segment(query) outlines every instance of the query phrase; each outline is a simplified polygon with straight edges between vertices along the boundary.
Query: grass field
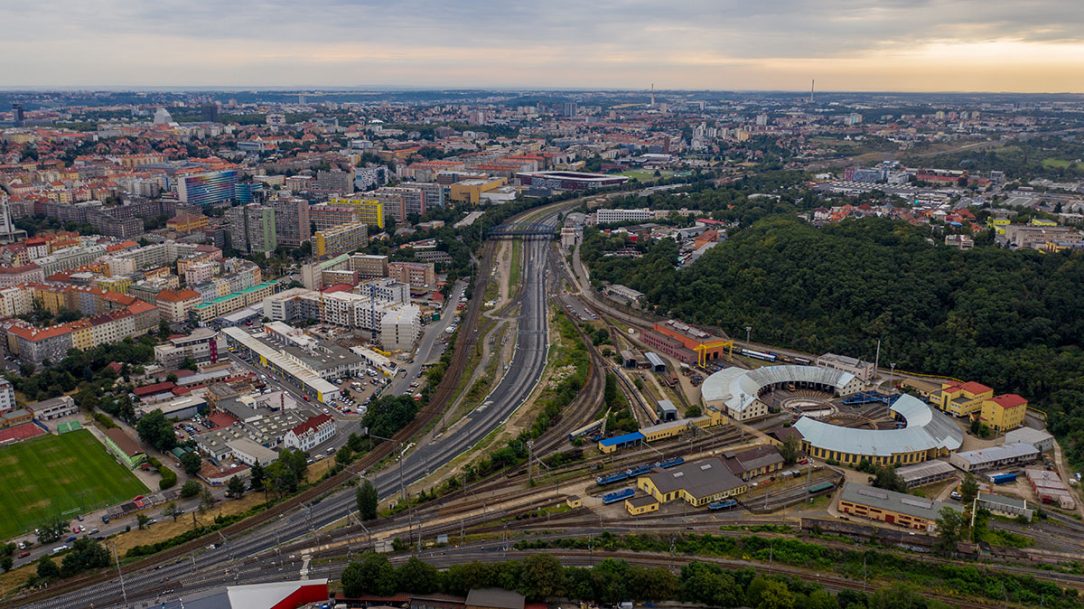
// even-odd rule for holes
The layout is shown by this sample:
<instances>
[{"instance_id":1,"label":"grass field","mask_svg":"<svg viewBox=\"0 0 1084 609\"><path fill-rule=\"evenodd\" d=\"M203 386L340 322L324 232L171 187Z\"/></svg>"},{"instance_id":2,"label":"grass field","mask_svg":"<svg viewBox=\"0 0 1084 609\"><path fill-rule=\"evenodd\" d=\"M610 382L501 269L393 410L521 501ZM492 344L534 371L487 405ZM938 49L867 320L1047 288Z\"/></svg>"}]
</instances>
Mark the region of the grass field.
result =
<instances>
[{"instance_id":1,"label":"grass field","mask_svg":"<svg viewBox=\"0 0 1084 609\"><path fill-rule=\"evenodd\" d=\"M69 516L118 503L146 492L146 487L126 468L115 461L88 430L80 430L60 436L48 435L0 448L0 524L0 540L5 540L36 527L50 517L56 515Z\"/></svg>"},{"instance_id":2,"label":"grass field","mask_svg":"<svg viewBox=\"0 0 1084 609\"><path fill-rule=\"evenodd\" d=\"M654 170L638 169L630 170L617 174L636 179L641 182L653 182L661 177L664 178L672 176L674 172L668 170L660 171L661 176L657 177L654 174Z\"/></svg>"},{"instance_id":3,"label":"grass field","mask_svg":"<svg viewBox=\"0 0 1084 609\"><path fill-rule=\"evenodd\" d=\"M516 290L520 281L522 262L522 256L523 242L519 240L514 240L512 246L512 250L511 261L509 269L509 276L508 285L510 294Z\"/></svg>"}]
</instances>

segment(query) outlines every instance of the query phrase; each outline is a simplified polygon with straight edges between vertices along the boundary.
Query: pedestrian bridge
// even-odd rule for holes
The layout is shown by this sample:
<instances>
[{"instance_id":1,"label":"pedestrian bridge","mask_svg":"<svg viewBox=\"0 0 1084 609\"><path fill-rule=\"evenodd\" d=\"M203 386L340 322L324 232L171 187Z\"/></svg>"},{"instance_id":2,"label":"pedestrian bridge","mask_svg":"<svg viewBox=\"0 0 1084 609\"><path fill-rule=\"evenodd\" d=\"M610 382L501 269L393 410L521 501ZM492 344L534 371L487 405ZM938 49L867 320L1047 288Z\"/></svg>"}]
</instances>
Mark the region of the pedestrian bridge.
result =
<instances>
[{"instance_id":1,"label":"pedestrian bridge","mask_svg":"<svg viewBox=\"0 0 1084 609\"><path fill-rule=\"evenodd\" d=\"M556 228L552 225L541 222L535 222L533 223L519 223L503 224L489 230L486 235L486 239L503 240L513 239L536 240L544 240L555 239L558 235Z\"/></svg>"}]
</instances>

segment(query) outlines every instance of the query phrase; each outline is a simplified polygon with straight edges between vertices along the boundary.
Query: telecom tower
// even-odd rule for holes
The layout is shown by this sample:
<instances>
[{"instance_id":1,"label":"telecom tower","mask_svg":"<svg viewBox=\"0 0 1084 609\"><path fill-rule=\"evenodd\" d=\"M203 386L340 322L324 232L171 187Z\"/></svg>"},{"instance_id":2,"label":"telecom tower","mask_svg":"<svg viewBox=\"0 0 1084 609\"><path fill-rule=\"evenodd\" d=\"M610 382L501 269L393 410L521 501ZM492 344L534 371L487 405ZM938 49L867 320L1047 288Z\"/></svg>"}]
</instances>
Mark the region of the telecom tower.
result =
<instances>
[{"instance_id":1,"label":"telecom tower","mask_svg":"<svg viewBox=\"0 0 1084 609\"><path fill-rule=\"evenodd\" d=\"M655 106L654 84L654 83L651 84L650 101L650 107L654 108Z\"/></svg>"},{"instance_id":2,"label":"telecom tower","mask_svg":"<svg viewBox=\"0 0 1084 609\"><path fill-rule=\"evenodd\" d=\"M812 104L814 103L814 101L815 79L811 80L811 87L809 99L809 103Z\"/></svg>"}]
</instances>

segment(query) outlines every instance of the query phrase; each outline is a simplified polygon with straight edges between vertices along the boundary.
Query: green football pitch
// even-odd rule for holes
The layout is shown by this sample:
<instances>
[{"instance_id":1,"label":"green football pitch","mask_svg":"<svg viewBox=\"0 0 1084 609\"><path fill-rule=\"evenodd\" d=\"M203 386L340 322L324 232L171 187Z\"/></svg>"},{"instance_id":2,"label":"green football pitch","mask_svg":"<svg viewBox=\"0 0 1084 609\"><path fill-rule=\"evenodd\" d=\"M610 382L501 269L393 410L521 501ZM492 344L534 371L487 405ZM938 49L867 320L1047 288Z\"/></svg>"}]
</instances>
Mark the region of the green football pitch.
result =
<instances>
[{"instance_id":1,"label":"green football pitch","mask_svg":"<svg viewBox=\"0 0 1084 609\"><path fill-rule=\"evenodd\" d=\"M119 503L145 493L147 489L127 468L117 463L101 444L85 429L58 436L46 435L0 448L0 530L0 540L6 540L34 528L54 516L73 519L77 514Z\"/></svg>"}]
</instances>

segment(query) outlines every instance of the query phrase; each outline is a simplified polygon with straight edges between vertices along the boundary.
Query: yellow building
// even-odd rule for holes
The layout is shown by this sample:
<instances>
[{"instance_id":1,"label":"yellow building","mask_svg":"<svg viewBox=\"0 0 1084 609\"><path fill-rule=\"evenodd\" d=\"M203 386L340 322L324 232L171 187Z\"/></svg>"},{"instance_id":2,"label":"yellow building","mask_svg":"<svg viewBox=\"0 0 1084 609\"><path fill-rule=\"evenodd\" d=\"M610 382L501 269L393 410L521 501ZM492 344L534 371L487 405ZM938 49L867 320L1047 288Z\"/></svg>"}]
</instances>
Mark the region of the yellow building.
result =
<instances>
[{"instance_id":1,"label":"yellow building","mask_svg":"<svg viewBox=\"0 0 1084 609\"><path fill-rule=\"evenodd\" d=\"M472 205L478 205L481 200L481 194L496 189L506 184L506 178L489 178L487 179L472 179L464 180L452 184L450 190L450 199L455 202L464 203L469 203Z\"/></svg>"},{"instance_id":2,"label":"yellow building","mask_svg":"<svg viewBox=\"0 0 1084 609\"><path fill-rule=\"evenodd\" d=\"M1004 235L1006 231L1005 227L1011 224L1011 220L1007 218L996 218L992 217L988 219L987 224L997 235Z\"/></svg>"},{"instance_id":3,"label":"yellow building","mask_svg":"<svg viewBox=\"0 0 1084 609\"><path fill-rule=\"evenodd\" d=\"M640 515L658 511L660 506L659 502L654 497L648 496L639 496L625 500L625 508L630 515Z\"/></svg>"},{"instance_id":4,"label":"yellow building","mask_svg":"<svg viewBox=\"0 0 1084 609\"><path fill-rule=\"evenodd\" d=\"M201 214L196 214L180 213L173 218L167 221L167 228L182 233L187 233L203 229L207 227L209 223L209 218Z\"/></svg>"},{"instance_id":5,"label":"yellow building","mask_svg":"<svg viewBox=\"0 0 1084 609\"><path fill-rule=\"evenodd\" d=\"M1031 219L1029 223L1030 226L1043 227L1054 227L1058 226L1057 222L1055 221L1036 217Z\"/></svg>"},{"instance_id":6,"label":"yellow building","mask_svg":"<svg viewBox=\"0 0 1084 609\"><path fill-rule=\"evenodd\" d=\"M993 397L993 389L977 382L971 381L967 382L951 382L942 384L941 391L932 395L930 400L941 410L957 417L970 416L981 411L983 402Z\"/></svg>"},{"instance_id":7,"label":"yellow building","mask_svg":"<svg viewBox=\"0 0 1084 609\"><path fill-rule=\"evenodd\" d=\"M986 425L996 433L1003 433L1019 427L1023 424L1027 409L1028 400L1016 394L1004 394L985 400L982 405L980 417L980 422Z\"/></svg>"},{"instance_id":8,"label":"yellow building","mask_svg":"<svg viewBox=\"0 0 1084 609\"><path fill-rule=\"evenodd\" d=\"M747 484L732 473L720 457L713 457L702 460L687 462L679 466L637 478L637 488L643 491L660 503L666 503L680 498L693 506L703 506L710 503L745 493L748 489Z\"/></svg>"},{"instance_id":9,"label":"yellow building","mask_svg":"<svg viewBox=\"0 0 1084 609\"><path fill-rule=\"evenodd\" d=\"M93 328L89 322L80 323L71 324L73 329L71 335L73 348L84 350L92 349L96 344L94 339Z\"/></svg>"},{"instance_id":10,"label":"yellow building","mask_svg":"<svg viewBox=\"0 0 1084 609\"><path fill-rule=\"evenodd\" d=\"M128 290L132 283L131 277L120 276L119 277L101 278L95 280L95 286L103 290L123 294L127 294Z\"/></svg>"},{"instance_id":11,"label":"yellow building","mask_svg":"<svg viewBox=\"0 0 1084 609\"><path fill-rule=\"evenodd\" d=\"M358 209L357 220L372 227L374 225L381 229L385 229L385 224L383 204L378 200L370 198L354 197L333 197L329 199L328 206L349 206Z\"/></svg>"}]
</instances>

